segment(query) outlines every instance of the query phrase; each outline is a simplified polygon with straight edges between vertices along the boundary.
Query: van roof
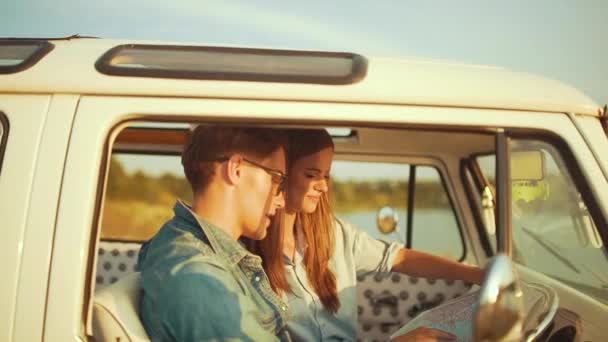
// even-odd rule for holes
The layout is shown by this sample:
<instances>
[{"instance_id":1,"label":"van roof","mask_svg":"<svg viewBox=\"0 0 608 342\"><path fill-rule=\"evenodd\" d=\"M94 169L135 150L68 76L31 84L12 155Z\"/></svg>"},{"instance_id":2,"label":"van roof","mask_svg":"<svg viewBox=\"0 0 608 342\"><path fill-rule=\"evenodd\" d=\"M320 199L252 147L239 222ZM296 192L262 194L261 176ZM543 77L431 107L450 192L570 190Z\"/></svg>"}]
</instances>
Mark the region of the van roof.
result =
<instances>
[{"instance_id":1,"label":"van roof","mask_svg":"<svg viewBox=\"0 0 608 342\"><path fill-rule=\"evenodd\" d=\"M95 64L104 53L117 46L125 44L186 45L182 43L153 42L84 38L51 40L54 48L36 64L24 71L0 76L0 93L74 93L79 94L219 98L235 98L360 103L405 104L413 105L486 108L568 113L599 116L599 106L590 98L576 89L557 81L530 74L497 67L474 65L427 59L406 58L402 59L367 57L367 75L356 83L344 85L330 85L290 83L235 81L197 80L161 78L147 78L142 83L142 77L104 75L95 68Z\"/></svg>"}]
</instances>

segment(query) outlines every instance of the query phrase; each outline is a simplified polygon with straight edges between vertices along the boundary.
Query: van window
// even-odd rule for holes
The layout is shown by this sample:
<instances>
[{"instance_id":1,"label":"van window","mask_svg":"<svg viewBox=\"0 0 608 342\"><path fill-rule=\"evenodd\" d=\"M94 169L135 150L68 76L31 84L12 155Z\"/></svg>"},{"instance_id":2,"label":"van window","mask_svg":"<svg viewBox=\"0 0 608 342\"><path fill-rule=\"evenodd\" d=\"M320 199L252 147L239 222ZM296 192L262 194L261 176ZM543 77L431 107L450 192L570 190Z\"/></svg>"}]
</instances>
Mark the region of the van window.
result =
<instances>
[{"instance_id":1,"label":"van window","mask_svg":"<svg viewBox=\"0 0 608 342\"><path fill-rule=\"evenodd\" d=\"M608 258L596 225L564 159L555 147L543 141L514 139L512 143L512 151L539 152L543 165L541 173L526 172L526 177L516 178L512 171L512 208L513 248L514 258L517 262L554 278L608 304ZM476 158L484 175L494 187L494 175L495 155L489 155ZM518 170L514 174L521 174L523 170Z\"/></svg>"},{"instance_id":2,"label":"van window","mask_svg":"<svg viewBox=\"0 0 608 342\"><path fill-rule=\"evenodd\" d=\"M8 119L4 113L0 112L0 172L1 174L5 147L6 149L6 143L8 138L8 134L9 124Z\"/></svg>"},{"instance_id":3,"label":"van window","mask_svg":"<svg viewBox=\"0 0 608 342\"><path fill-rule=\"evenodd\" d=\"M102 222L101 240L143 242L152 237L165 222L173 216L172 209L177 199L182 199L190 203L192 197L190 186L183 175L179 156L142 154L115 153L111 158Z\"/></svg>"},{"instance_id":4,"label":"van window","mask_svg":"<svg viewBox=\"0 0 608 342\"><path fill-rule=\"evenodd\" d=\"M34 65L48 53L53 49L53 45L47 41L41 40L23 39L25 40L13 39L0 39L0 74L10 74L25 70Z\"/></svg>"},{"instance_id":5,"label":"van window","mask_svg":"<svg viewBox=\"0 0 608 342\"><path fill-rule=\"evenodd\" d=\"M406 245L408 241L408 230L411 230L411 248L450 258L456 260L463 260L465 255L463 240L454 211L439 172L435 167L394 163L367 162L336 160L333 164L331 173L336 215L376 238L388 241L396 241ZM377 217L379 210L387 205L396 211L398 218L398 226L394 232L387 234L381 232L377 227ZM412 191L413 199L411 217L408 217L408 199ZM410 173L415 168L415 186L409 187ZM438 240L436 236L443 236Z\"/></svg>"},{"instance_id":6,"label":"van window","mask_svg":"<svg viewBox=\"0 0 608 342\"><path fill-rule=\"evenodd\" d=\"M111 159L102 223L101 239L108 241L141 242L148 240L173 215L172 208L178 198L191 201L192 196L190 187L183 174L179 155L163 155L115 153ZM332 187L336 215L377 238L407 244L408 215L407 206L411 165L406 164L346 161L336 160L332 168ZM458 260L464 258L464 248L458 223L438 170L434 167L418 165L412 214L412 248ZM397 230L389 234L383 234L377 229L376 218L379 209L388 205L395 209L399 218ZM439 234L445 238L436 239Z\"/></svg>"},{"instance_id":7,"label":"van window","mask_svg":"<svg viewBox=\"0 0 608 342\"><path fill-rule=\"evenodd\" d=\"M273 50L244 48L171 45L127 44L114 47L103 55L95 65L98 71L107 75L217 80L329 84L346 84L355 83L365 76L368 64L364 57L350 53L314 52L291 50Z\"/></svg>"}]
</instances>

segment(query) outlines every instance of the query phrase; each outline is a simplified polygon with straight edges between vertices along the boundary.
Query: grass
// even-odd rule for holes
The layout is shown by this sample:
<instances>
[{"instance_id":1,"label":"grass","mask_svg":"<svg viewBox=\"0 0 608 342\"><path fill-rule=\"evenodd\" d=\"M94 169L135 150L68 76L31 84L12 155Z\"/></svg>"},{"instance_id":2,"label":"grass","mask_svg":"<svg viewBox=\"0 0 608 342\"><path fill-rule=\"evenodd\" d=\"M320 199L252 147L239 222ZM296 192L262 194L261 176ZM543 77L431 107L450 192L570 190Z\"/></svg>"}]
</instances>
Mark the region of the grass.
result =
<instances>
[{"instance_id":1,"label":"grass","mask_svg":"<svg viewBox=\"0 0 608 342\"><path fill-rule=\"evenodd\" d=\"M157 204L152 204L141 201L133 200L116 200L108 199L105 204L102 219L102 239L114 240L137 241L146 241L154 235L166 221L173 217L173 205Z\"/></svg>"}]
</instances>

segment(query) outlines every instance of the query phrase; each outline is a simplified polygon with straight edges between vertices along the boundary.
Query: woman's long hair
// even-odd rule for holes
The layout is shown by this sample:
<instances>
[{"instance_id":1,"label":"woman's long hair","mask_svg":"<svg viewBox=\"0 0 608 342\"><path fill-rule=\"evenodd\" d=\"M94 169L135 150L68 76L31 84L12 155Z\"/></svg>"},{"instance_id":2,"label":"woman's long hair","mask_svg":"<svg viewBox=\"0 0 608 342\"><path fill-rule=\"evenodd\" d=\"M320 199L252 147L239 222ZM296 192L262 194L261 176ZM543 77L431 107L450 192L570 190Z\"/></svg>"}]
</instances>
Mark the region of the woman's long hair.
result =
<instances>
[{"instance_id":1,"label":"woman's long hair","mask_svg":"<svg viewBox=\"0 0 608 342\"><path fill-rule=\"evenodd\" d=\"M322 194L316 210L311 214L298 213L296 219L296 227L300 228L305 241L304 262L309 283L314 289L326 309L335 314L341 305L337 293L336 277L329 267L329 261L334 253L335 235L334 217L331 210L329 192ZM291 289L286 278L286 272L283 260L283 251L284 229L291 229L291 227L283 227L282 215L276 215L265 239L249 245L251 250L261 256L263 260L263 266L274 291L278 293L291 292ZM302 130L291 130L287 132L289 144L287 151L288 171L293 166L295 161L318 152L327 147L335 148L330 135L324 130Z\"/></svg>"}]
</instances>

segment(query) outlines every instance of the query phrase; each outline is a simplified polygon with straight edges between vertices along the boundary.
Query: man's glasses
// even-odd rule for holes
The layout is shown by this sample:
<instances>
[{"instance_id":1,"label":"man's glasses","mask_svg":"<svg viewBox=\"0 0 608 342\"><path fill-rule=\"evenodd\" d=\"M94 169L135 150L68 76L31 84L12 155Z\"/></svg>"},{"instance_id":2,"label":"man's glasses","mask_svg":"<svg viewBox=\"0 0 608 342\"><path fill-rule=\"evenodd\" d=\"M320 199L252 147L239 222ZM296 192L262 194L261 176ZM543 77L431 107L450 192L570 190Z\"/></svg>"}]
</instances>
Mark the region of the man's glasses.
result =
<instances>
[{"instance_id":1,"label":"man's glasses","mask_svg":"<svg viewBox=\"0 0 608 342\"><path fill-rule=\"evenodd\" d=\"M258 163L243 157L242 159L246 162L267 172L271 177L271 181L276 184L278 184L277 191L275 195L278 195L285 190L287 178L287 175L281 171L267 167ZM223 156L216 159L216 161L221 162L227 161L231 157Z\"/></svg>"}]
</instances>

